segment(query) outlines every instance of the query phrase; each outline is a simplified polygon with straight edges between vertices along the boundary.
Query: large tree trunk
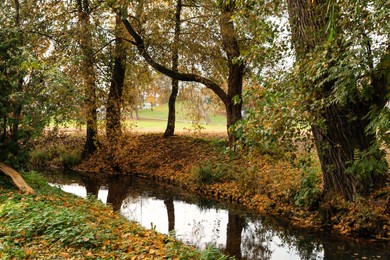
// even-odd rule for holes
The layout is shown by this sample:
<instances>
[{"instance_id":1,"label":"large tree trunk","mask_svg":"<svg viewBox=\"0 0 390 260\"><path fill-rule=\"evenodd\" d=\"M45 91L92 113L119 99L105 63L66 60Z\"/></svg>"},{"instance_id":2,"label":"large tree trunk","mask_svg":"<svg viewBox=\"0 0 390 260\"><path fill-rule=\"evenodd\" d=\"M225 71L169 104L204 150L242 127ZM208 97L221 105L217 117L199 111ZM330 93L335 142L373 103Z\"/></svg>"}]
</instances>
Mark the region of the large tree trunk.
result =
<instances>
[{"instance_id":1,"label":"large tree trunk","mask_svg":"<svg viewBox=\"0 0 390 260\"><path fill-rule=\"evenodd\" d=\"M126 62L126 54L123 42L121 38L121 20L119 16L116 16L116 32L114 65L111 82L108 98L107 104L106 117L106 135L108 140L113 141L121 134L121 106L126 67L125 60Z\"/></svg>"},{"instance_id":2,"label":"large tree trunk","mask_svg":"<svg viewBox=\"0 0 390 260\"><path fill-rule=\"evenodd\" d=\"M368 193L371 189L384 184L384 176L376 175L376 169L366 173L358 178L356 175L345 172L354 160L354 156L357 151L363 152L368 151L375 141L375 136L365 131L369 123L367 116L369 110L372 105L383 106L384 102L374 94L371 99L368 99L364 102L357 100L350 101L343 104L337 103L330 104L318 111L315 111L315 116L324 123L320 125L312 124L312 130L323 173L324 185L324 195L339 194L343 195L346 199L352 199L358 193L363 194ZM316 46L320 46L324 44L327 38L326 25L327 27L325 1L288 0L290 25L292 29L292 38L295 49L298 63L304 61L306 55L313 51ZM335 82L328 82L325 87L315 92L315 97L329 97L335 87ZM375 91L383 92L383 87L385 89L387 82L378 87L374 87ZM383 76L373 79L373 86L382 80Z\"/></svg>"},{"instance_id":3,"label":"large tree trunk","mask_svg":"<svg viewBox=\"0 0 390 260\"><path fill-rule=\"evenodd\" d=\"M365 112L358 113L359 110L365 106L362 103L360 107L358 105L350 104L351 108L342 107L335 105L331 105L326 108L322 116L325 120L325 128L312 125L312 130L323 173L324 185L324 194L330 194L334 192L344 195L347 199L352 199L355 194L360 193L367 194L371 188L374 188L383 182L383 176L379 176L374 174L369 174L359 179L353 174L348 174L344 171L348 168L348 164L354 160L354 153L357 151L367 151L375 140L375 136L366 134L365 130L369 122L364 118Z\"/></svg>"},{"instance_id":4,"label":"large tree trunk","mask_svg":"<svg viewBox=\"0 0 390 260\"><path fill-rule=\"evenodd\" d=\"M168 105L169 109L168 114L168 120L166 129L164 135L166 137L173 136L175 131L176 111L175 107L177 94L178 94L179 81L172 77L172 90L169 99ZM181 0L177 0L175 16L175 25L174 40L172 46L172 70L176 72L178 71L178 59L179 57L178 52L179 48L178 48L180 32L181 14L182 2Z\"/></svg>"},{"instance_id":5,"label":"large tree trunk","mask_svg":"<svg viewBox=\"0 0 390 260\"><path fill-rule=\"evenodd\" d=\"M95 61L93 52L92 31L90 21L90 10L88 0L77 0L78 15L80 30L80 46L83 56L83 61L81 64L82 78L83 76L85 95L85 105L87 126L86 137L86 141L83 152L83 156L86 156L95 152L97 148L97 108L96 85Z\"/></svg>"}]
</instances>

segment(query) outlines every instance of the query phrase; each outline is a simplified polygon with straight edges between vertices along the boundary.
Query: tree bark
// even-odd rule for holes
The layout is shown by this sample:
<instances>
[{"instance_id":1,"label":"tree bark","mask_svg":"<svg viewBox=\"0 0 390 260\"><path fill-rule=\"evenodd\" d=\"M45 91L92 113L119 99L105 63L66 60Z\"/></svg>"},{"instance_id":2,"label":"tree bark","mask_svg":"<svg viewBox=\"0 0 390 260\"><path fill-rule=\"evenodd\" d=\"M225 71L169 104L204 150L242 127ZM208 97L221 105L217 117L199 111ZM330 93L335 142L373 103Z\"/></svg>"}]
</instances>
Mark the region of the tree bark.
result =
<instances>
[{"instance_id":1,"label":"tree bark","mask_svg":"<svg viewBox=\"0 0 390 260\"><path fill-rule=\"evenodd\" d=\"M220 29L222 37L223 47L224 50L227 55L229 72L228 79L228 93L225 102L227 118L227 126L228 132L235 123L242 119L242 90L244 70L244 65L242 61L240 61L240 50L233 22L231 20L234 14L235 8L235 1L223 1L220 7L221 9L221 14ZM237 139L235 135L229 133L229 145L231 146L235 143Z\"/></svg>"},{"instance_id":2,"label":"tree bark","mask_svg":"<svg viewBox=\"0 0 390 260\"><path fill-rule=\"evenodd\" d=\"M175 105L178 92L179 82L176 78L172 78L172 88L168 103L168 109L169 107L168 115L168 119L167 126L165 131L164 136L165 137L173 136L175 130L176 112ZM175 27L174 38L172 46L172 70L176 72L178 71L178 60L179 56L178 52L179 50L178 46L179 42L180 32L181 14L182 2L181 0L177 0L175 16Z\"/></svg>"},{"instance_id":3,"label":"tree bark","mask_svg":"<svg viewBox=\"0 0 390 260\"><path fill-rule=\"evenodd\" d=\"M1 162L0 163L0 171L1 171L6 175L10 177L17 188L26 194L36 194L36 192L28 185L17 171L12 168Z\"/></svg>"},{"instance_id":4,"label":"tree bark","mask_svg":"<svg viewBox=\"0 0 390 260\"><path fill-rule=\"evenodd\" d=\"M96 85L96 73L94 68L95 64L95 61L93 53L92 40L93 36L92 35L90 20L90 10L88 0L77 0L78 15L80 31L80 46L83 56L83 61L81 65L82 76L84 81L85 101L86 119L87 123L86 142L84 146L83 155L84 157L95 152L97 149L97 108Z\"/></svg>"},{"instance_id":5,"label":"tree bark","mask_svg":"<svg viewBox=\"0 0 390 260\"><path fill-rule=\"evenodd\" d=\"M126 53L123 40L121 38L122 35L121 30L121 21L119 16L117 14L116 19L116 26L115 31L116 38L115 42L114 65L111 81L109 93L107 102L106 117L106 135L108 140L113 141L121 135L121 108L122 98L126 68Z\"/></svg>"},{"instance_id":6,"label":"tree bark","mask_svg":"<svg viewBox=\"0 0 390 260\"><path fill-rule=\"evenodd\" d=\"M383 94L388 83L383 73L378 76L373 76L372 84L374 91L372 97L363 101L359 100L350 101L344 104L336 103L330 104L320 110L315 112L315 115L325 123L320 126L313 123L312 130L323 174L324 184L324 195L340 194L350 201L357 194L367 194L373 188L380 186L384 184L385 177L375 173L375 169L365 174L363 178L346 172L347 169L354 160L354 156L357 151L363 152L368 151L375 142L375 136L365 131L369 123L367 116L372 106L383 107L386 103L383 99ZM297 61L300 62L304 61L307 54L311 53L315 47L323 45L327 38L326 25L326 6L324 1L288 0L288 5L290 25L292 30L292 39L296 52ZM321 89L315 91L315 96L320 98L329 97L336 86L334 82L329 82ZM380 64L377 68L382 68Z\"/></svg>"}]
</instances>

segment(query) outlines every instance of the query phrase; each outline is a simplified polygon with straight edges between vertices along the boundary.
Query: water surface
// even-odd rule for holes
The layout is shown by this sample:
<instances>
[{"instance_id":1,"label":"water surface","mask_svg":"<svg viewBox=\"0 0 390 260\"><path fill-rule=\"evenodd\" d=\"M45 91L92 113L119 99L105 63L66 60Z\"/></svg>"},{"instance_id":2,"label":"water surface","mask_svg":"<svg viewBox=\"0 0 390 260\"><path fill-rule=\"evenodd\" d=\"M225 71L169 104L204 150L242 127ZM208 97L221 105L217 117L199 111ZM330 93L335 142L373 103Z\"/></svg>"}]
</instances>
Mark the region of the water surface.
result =
<instances>
[{"instance_id":1,"label":"water surface","mask_svg":"<svg viewBox=\"0 0 390 260\"><path fill-rule=\"evenodd\" d=\"M359 242L341 239L325 232L312 232L291 227L289 223L276 218L256 216L246 211L233 206L229 207L203 199L193 194L189 194L177 188L135 177L123 176L109 176L101 179L68 173L45 173L46 177L51 184L58 186L63 190L84 197L88 194L93 194L104 203L109 203L125 217L138 222L146 228L153 228L162 233L174 232L175 236L186 244L192 245L203 250L207 244L212 244L224 252L239 259L273 259L278 260L293 259L390 259L390 248L388 243L368 243L367 241Z\"/></svg>"}]
</instances>

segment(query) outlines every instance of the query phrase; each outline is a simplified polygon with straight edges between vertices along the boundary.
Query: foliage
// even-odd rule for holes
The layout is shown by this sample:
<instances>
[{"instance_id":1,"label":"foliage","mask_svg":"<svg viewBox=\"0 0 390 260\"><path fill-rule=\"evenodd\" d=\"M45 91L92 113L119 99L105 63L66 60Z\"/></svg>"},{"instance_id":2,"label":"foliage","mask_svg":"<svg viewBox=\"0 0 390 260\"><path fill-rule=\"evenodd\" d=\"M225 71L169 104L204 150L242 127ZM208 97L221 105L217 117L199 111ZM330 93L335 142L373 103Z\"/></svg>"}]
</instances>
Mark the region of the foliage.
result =
<instances>
[{"instance_id":1,"label":"foliage","mask_svg":"<svg viewBox=\"0 0 390 260\"><path fill-rule=\"evenodd\" d=\"M30 162L33 166L38 167L44 167L50 165L64 168L69 169L81 162L81 144L75 143L75 140L68 140L62 144L61 137L57 137L54 135L50 135L53 140L47 143L36 145L34 149L29 154L30 158Z\"/></svg>"},{"instance_id":2,"label":"foliage","mask_svg":"<svg viewBox=\"0 0 390 260\"><path fill-rule=\"evenodd\" d=\"M287 85L285 81L268 80L264 79L263 83L265 87L252 86L245 91L244 97L249 104L245 111L245 118L242 120L231 129L236 134L243 145L247 148L256 150L264 154L269 154L278 157L284 156L288 153L293 153L302 152L306 149L310 151L313 148L309 131L310 116L305 110L300 101L302 97Z\"/></svg>"},{"instance_id":3,"label":"foliage","mask_svg":"<svg viewBox=\"0 0 390 260\"><path fill-rule=\"evenodd\" d=\"M254 168L250 169L246 169L245 171L241 171L236 178L237 183L239 188L246 194L255 195L263 192L264 190L262 189L263 185L267 185L266 183L262 183L262 185L259 185L264 176L259 176L258 169Z\"/></svg>"},{"instance_id":4,"label":"foliage","mask_svg":"<svg viewBox=\"0 0 390 260\"><path fill-rule=\"evenodd\" d=\"M38 172L34 171L23 172L22 176L27 183L35 190L39 190L40 192L45 193L53 190L46 180L42 175L38 174Z\"/></svg>"},{"instance_id":5,"label":"foliage","mask_svg":"<svg viewBox=\"0 0 390 260\"><path fill-rule=\"evenodd\" d=\"M65 208L53 211L52 207L44 202L33 202L33 198L29 198L29 200L18 203L10 203L3 204L0 214L0 218L7 219L3 222L7 227L2 233L6 240L12 238L17 241L22 240L26 242L32 242L28 240L34 237L44 236L51 243L59 242L63 246L73 246L77 248L81 247L88 248L99 246L99 243L103 244L104 240L108 238L104 233L98 234L97 229L90 225L85 225L86 219L82 212L78 212Z\"/></svg>"},{"instance_id":6,"label":"foliage","mask_svg":"<svg viewBox=\"0 0 390 260\"><path fill-rule=\"evenodd\" d=\"M352 162L348 162L348 167L345 173L354 175L358 180L367 183L372 183L371 176L386 176L388 168L388 164L385 157L386 153L382 150L379 149L378 144L373 144L369 150L361 151L355 149L354 155L354 159Z\"/></svg>"},{"instance_id":7,"label":"foliage","mask_svg":"<svg viewBox=\"0 0 390 260\"><path fill-rule=\"evenodd\" d=\"M206 249L201 252L200 259L203 260L225 260L230 259L232 260L236 258L232 257L228 257L222 254L217 248L212 245L208 244L210 245L207 245Z\"/></svg>"},{"instance_id":8,"label":"foliage","mask_svg":"<svg viewBox=\"0 0 390 260\"><path fill-rule=\"evenodd\" d=\"M162 258L167 257L185 259L198 259L200 253L192 248L182 244L174 238L163 235L151 230L146 230L137 224L128 221L113 212L111 208L102 204L101 202L94 198L83 199L63 192L56 188L46 187L42 189L42 179L39 180L38 196L25 196L0 187L0 220L2 224L0 228L0 259L25 259L29 258L42 259L68 259L72 258L111 259L128 259ZM36 173L24 175L29 181L35 179ZM38 188L37 183L31 185Z\"/></svg>"},{"instance_id":9,"label":"foliage","mask_svg":"<svg viewBox=\"0 0 390 260\"><path fill-rule=\"evenodd\" d=\"M387 165L380 152L369 152L367 143L371 144L374 138L379 140L383 146L388 146L388 119L389 41L390 37L387 22L389 16L381 1L361 1L357 4L352 1L335 1L315 2L297 11L291 4L303 1L289 1L288 4L292 9L287 10L290 16L290 28L284 24L285 20L279 16L280 26L274 26L273 32L279 35L278 40L270 42L275 59L267 60L264 70L259 71L254 84L249 89L246 104L245 119L237 124L232 129L240 139L245 147L278 156L297 156L293 153L305 151L311 152L314 144L311 139L310 131L313 126L322 136L315 139L322 163L326 163L322 156L339 145L345 154L352 155L355 148L365 147L360 155L356 154L354 162L348 162L351 158L329 159L330 166L322 169L330 169L332 165L355 165L346 172L353 173L361 181L364 174L366 180L378 174L376 169L382 172L387 172ZM359 126L367 131L354 140L354 129ZM260 48L253 50L254 56L258 55L259 62L265 61L261 55L265 55ZM283 14L284 5L279 5L275 10L279 15ZM284 62L283 55L295 62L292 66ZM292 44L295 49L295 53L286 48ZM332 134L338 135L343 142L333 138ZM348 186L350 182L345 181L340 189ZM345 168L341 166L338 170L344 175ZM295 14L298 22L293 24ZM326 192L334 188L327 186ZM343 131L349 131L344 136ZM256 22L249 23L254 26ZM325 11L316 13L319 10Z\"/></svg>"},{"instance_id":10,"label":"foliage","mask_svg":"<svg viewBox=\"0 0 390 260\"><path fill-rule=\"evenodd\" d=\"M0 160L7 162L15 167L24 167L27 160L27 154L32 144L32 140L41 134L44 127L48 125L52 118L57 122L69 114L75 112L73 101L77 100L74 96L74 89L63 73L63 68L60 61L53 62L52 56L53 52L48 51L50 46L50 41L46 38L37 37L36 30L41 30L42 35L51 26L42 16L42 10L48 7L43 4L38 8L34 1L13 2L5 1L0 12L0 21L2 25L0 32L0 90L1 94L0 103L1 130L0 141L0 149L3 151L0 156ZM51 18L49 13L45 18Z\"/></svg>"},{"instance_id":11,"label":"foliage","mask_svg":"<svg viewBox=\"0 0 390 260\"><path fill-rule=\"evenodd\" d=\"M225 181L233 178L234 170L228 164L211 162L209 161L197 167L193 170L193 174L192 174L195 181L195 183L200 184L208 184L207 185Z\"/></svg>"},{"instance_id":12,"label":"foliage","mask_svg":"<svg viewBox=\"0 0 390 260\"><path fill-rule=\"evenodd\" d=\"M295 196L295 203L300 206L312 208L318 205L321 193L321 191L319 187L320 181L320 179L316 173L310 171L304 175L301 180L300 186L298 192Z\"/></svg>"}]
</instances>

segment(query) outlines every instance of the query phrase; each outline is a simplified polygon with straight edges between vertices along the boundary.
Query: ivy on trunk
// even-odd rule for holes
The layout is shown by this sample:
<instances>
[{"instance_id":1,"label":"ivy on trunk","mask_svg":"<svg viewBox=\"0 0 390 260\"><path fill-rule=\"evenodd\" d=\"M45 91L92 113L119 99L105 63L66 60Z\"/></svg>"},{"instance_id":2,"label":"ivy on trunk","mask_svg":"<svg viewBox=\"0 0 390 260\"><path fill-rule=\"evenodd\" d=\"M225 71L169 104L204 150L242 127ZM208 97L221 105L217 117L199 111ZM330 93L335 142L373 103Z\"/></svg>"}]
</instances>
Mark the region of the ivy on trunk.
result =
<instances>
[{"instance_id":1,"label":"ivy on trunk","mask_svg":"<svg viewBox=\"0 0 390 260\"><path fill-rule=\"evenodd\" d=\"M308 97L306 106L316 119L312 124L312 130L323 173L324 183L324 195L338 193L351 200L357 194L367 194L373 189L384 185L386 179L387 165L377 144L375 134L365 131L370 123L369 113L373 107L382 108L385 104L385 90L388 85L388 53L384 57L387 63L383 65L383 60L374 68L372 63L369 84L360 86L352 73L349 81L343 79L348 69L343 62L349 59L348 53L349 49L347 40L342 37L342 30L347 30L338 23L337 6L329 7L332 3L325 1L288 0L289 19L292 32L292 40L295 48L298 67L305 78L302 82L301 91L305 91ZM336 23L339 27L340 35L334 36ZM370 52L365 52L366 59L370 59ZM387 66L387 72L383 70L382 66ZM369 92L362 91L366 88Z\"/></svg>"}]
</instances>

